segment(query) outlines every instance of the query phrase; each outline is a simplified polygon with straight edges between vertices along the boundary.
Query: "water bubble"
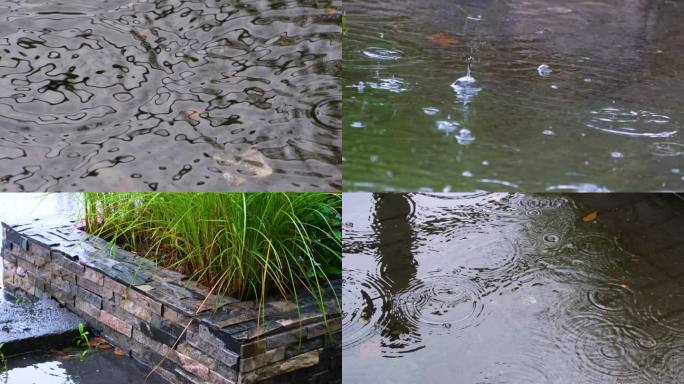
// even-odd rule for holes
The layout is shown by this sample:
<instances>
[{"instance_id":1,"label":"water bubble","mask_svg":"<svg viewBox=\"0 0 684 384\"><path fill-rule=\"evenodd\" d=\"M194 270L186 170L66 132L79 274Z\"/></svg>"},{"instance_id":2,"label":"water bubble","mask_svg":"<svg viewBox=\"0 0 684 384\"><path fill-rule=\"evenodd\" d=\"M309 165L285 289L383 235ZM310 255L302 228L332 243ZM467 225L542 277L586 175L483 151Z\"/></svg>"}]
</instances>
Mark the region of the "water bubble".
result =
<instances>
[{"instance_id":1,"label":"water bubble","mask_svg":"<svg viewBox=\"0 0 684 384\"><path fill-rule=\"evenodd\" d=\"M543 131L543 134L547 136L554 136L555 134L556 133L552 130L548 129Z\"/></svg>"},{"instance_id":2,"label":"water bubble","mask_svg":"<svg viewBox=\"0 0 684 384\"><path fill-rule=\"evenodd\" d=\"M471 71L470 66L468 66L466 75L458 79L451 84L452 89L456 92L457 98L465 104L469 103L481 90L476 79L471 75Z\"/></svg>"},{"instance_id":3,"label":"water bubble","mask_svg":"<svg viewBox=\"0 0 684 384\"><path fill-rule=\"evenodd\" d=\"M623 158L624 156L624 154L620 152L614 151L616 152L611 152L611 154L610 154L612 158Z\"/></svg>"},{"instance_id":4,"label":"water bubble","mask_svg":"<svg viewBox=\"0 0 684 384\"><path fill-rule=\"evenodd\" d=\"M425 107L427 108L423 108L423 111L426 115L433 116L439 113L441 111L437 108L433 107Z\"/></svg>"},{"instance_id":5,"label":"water bubble","mask_svg":"<svg viewBox=\"0 0 684 384\"><path fill-rule=\"evenodd\" d=\"M459 126L460 125L456 122L444 121L437 121L436 123L437 129L446 133L447 134L449 134L457 130Z\"/></svg>"},{"instance_id":6,"label":"water bubble","mask_svg":"<svg viewBox=\"0 0 684 384\"><path fill-rule=\"evenodd\" d=\"M462 172L462 176L467 177L473 177L473 173L467 170Z\"/></svg>"},{"instance_id":7,"label":"water bubble","mask_svg":"<svg viewBox=\"0 0 684 384\"><path fill-rule=\"evenodd\" d=\"M472 144L475 140L475 138L471 131L467 129L464 128L459 131L459 135L456 138L459 144L463 145L467 145Z\"/></svg>"},{"instance_id":8,"label":"water bubble","mask_svg":"<svg viewBox=\"0 0 684 384\"><path fill-rule=\"evenodd\" d=\"M546 77L551 75L553 71L552 70L549 65L545 64L541 64L537 69L539 75L543 77Z\"/></svg>"},{"instance_id":9,"label":"water bubble","mask_svg":"<svg viewBox=\"0 0 684 384\"><path fill-rule=\"evenodd\" d=\"M353 122L349 125L353 128L361 128L365 127L365 124L362 122Z\"/></svg>"}]
</instances>

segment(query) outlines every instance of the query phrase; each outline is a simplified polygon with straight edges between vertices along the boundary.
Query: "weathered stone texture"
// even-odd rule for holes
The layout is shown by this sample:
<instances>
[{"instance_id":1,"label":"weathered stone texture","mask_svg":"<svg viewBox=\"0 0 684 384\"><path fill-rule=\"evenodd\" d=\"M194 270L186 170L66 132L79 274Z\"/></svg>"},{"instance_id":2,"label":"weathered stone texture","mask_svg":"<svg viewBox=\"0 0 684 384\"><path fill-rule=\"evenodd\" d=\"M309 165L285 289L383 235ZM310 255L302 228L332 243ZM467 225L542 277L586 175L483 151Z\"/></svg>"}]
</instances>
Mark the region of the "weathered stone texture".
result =
<instances>
[{"instance_id":1,"label":"weathered stone texture","mask_svg":"<svg viewBox=\"0 0 684 384\"><path fill-rule=\"evenodd\" d=\"M331 291L325 304L327 315L325 321L314 299L305 295L296 303L280 299L268 300L261 314L257 303L210 295L207 288L187 280L183 274L156 267L152 262L111 246L101 239L91 239L84 233L72 227L41 228L39 224L30 224L13 227L3 224L4 242L2 246L3 266L3 280L6 288L41 297L50 296L86 320L90 328L127 353L150 367L160 364L157 372L172 383L261 384L310 383L341 383L341 323L339 306Z\"/></svg>"}]
</instances>

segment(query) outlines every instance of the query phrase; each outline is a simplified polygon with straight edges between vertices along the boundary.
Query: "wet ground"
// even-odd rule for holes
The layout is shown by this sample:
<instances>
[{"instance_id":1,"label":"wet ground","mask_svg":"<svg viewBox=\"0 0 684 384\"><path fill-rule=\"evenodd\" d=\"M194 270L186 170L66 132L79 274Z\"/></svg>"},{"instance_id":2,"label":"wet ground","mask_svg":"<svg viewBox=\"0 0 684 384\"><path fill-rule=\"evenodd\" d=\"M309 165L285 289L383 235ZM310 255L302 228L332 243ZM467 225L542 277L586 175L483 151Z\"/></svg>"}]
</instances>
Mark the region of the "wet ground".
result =
<instances>
[{"instance_id":1,"label":"wet ground","mask_svg":"<svg viewBox=\"0 0 684 384\"><path fill-rule=\"evenodd\" d=\"M74 330L80 321L78 317L58 307L57 303L49 299L34 302L24 297L19 298L7 294L0 289L0 308L3 312L0 316L0 343L6 344L0 349L7 357L8 371L0 373L0 383L13 384L61 384L118 383L122 384L135 383L142 384L149 368L126 356L118 356L111 350L91 352L83 359L80 355L83 349L75 347ZM21 222L39 218L47 223L64 223L75 218L77 210L77 194L1 193L0 200L0 222ZM167 383L157 375L153 375L147 382L156 384ZM35 352L14 356L10 355L49 348L51 351Z\"/></svg>"},{"instance_id":2,"label":"wet ground","mask_svg":"<svg viewBox=\"0 0 684 384\"><path fill-rule=\"evenodd\" d=\"M94 352L82 360L78 351L69 351L32 354L9 359L7 372L0 374L0 383L13 384L92 384L102 383L121 384L143 384L149 369L130 358L115 355L112 350ZM167 384L167 382L154 373L147 382L151 384Z\"/></svg>"},{"instance_id":3,"label":"wet ground","mask_svg":"<svg viewBox=\"0 0 684 384\"><path fill-rule=\"evenodd\" d=\"M48 346L54 348L71 346L75 337L79 336L78 325L84 321L66 308L61 308L58 302L50 298L35 299L19 294L15 296L0 289L0 343L2 347L0 351L6 356L15 355L44 349Z\"/></svg>"},{"instance_id":4,"label":"wet ground","mask_svg":"<svg viewBox=\"0 0 684 384\"><path fill-rule=\"evenodd\" d=\"M536 195L502 194L436 195L426 194L394 195L344 194L343 378L345 383L365 383L370 376L378 383L454 382L461 383L641 383L676 384L684 381L684 201L676 195Z\"/></svg>"},{"instance_id":5,"label":"wet ground","mask_svg":"<svg viewBox=\"0 0 684 384\"><path fill-rule=\"evenodd\" d=\"M79 1L30 0L0 2L0 191L85 190L339 190L341 97L340 80L341 40L340 17L333 0L292 1L116 0Z\"/></svg>"},{"instance_id":6,"label":"wet ground","mask_svg":"<svg viewBox=\"0 0 684 384\"><path fill-rule=\"evenodd\" d=\"M348 18L348 32L344 39L344 190L470 191L481 190L559 191L627 191L680 190L684 186L682 162L684 143L681 130L684 114L680 97L684 84L684 2L677 0L613 0L591 1L535 0L523 1L497 0L394 0L379 2L351 0L344 3Z\"/></svg>"}]
</instances>

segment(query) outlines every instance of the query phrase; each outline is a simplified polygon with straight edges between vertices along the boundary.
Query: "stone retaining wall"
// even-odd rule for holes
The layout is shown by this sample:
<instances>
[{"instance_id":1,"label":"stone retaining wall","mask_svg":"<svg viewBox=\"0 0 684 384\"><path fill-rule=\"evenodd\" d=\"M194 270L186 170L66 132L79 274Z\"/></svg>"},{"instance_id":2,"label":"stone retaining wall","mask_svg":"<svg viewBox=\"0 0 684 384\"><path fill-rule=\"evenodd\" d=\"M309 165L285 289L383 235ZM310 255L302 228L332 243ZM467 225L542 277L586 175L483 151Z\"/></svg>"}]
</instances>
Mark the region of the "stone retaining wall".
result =
<instances>
[{"instance_id":1,"label":"stone retaining wall","mask_svg":"<svg viewBox=\"0 0 684 384\"><path fill-rule=\"evenodd\" d=\"M157 267L150 261L118 248L99 238L90 238L72 224L58 227L43 227L40 222L20 225L3 225L4 240L2 251L4 268L3 275L5 289L18 290L37 297L52 297L87 321L89 326L112 343L148 366L154 366L167 355L157 372L173 383L341 383L341 330L340 309L335 297L339 297L339 284L326 292L326 319L312 297L303 294L299 300L300 314L294 302L278 299L268 300L265 305L265 318L259 319L257 304L226 297L209 296L207 288L189 281L180 273Z\"/></svg>"}]
</instances>

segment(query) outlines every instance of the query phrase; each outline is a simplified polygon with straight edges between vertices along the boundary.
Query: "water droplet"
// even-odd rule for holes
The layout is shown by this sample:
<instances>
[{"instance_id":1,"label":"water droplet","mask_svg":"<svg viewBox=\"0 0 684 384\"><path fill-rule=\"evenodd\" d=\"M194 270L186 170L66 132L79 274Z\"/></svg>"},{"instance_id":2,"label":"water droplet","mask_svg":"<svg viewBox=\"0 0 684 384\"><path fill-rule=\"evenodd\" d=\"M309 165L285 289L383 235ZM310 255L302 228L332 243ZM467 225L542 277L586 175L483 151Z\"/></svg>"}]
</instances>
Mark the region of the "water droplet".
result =
<instances>
[{"instance_id":1,"label":"water droplet","mask_svg":"<svg viewBox=\"0 0 684 384\"><path fill-rule=\"evenodd\" d=\"M437 129L446 133L447 134L449 134L457 130L459 126L457 122L443 121L437 121L436 123Z\"/></svg>"},{"instance_id":2,"label":"water droplet","mask_svg":"<svg viewBox=\"0 0 684 384\"><path fill-rule=\"evenodd\" d=\"M459 144L463 145L467 145L471 144L475 141L475 137L469 129L464 128L459 131L459 135L456 138Z\"/></svg>"},{"instance_id":3,"label":"water droplet","mask_svg":"<svg viewBox=\"0 0 684 384\"><path fill-rule=\"evenodd\" d=\"M541 64L537 69L538 72L540 76L545 77L550 76L552 73L553 72L549 65L545 64Z\"/></svg>"},{"instance_id":4,"label":"water droplet","mask_svg":"<svg viewBox=\"0 0 684 384\"><path fill-rule=\"evenodd\" d=\"M437 108L433 107L425 107L427 108L423 108L423 111L426 115L433 116L439 113L441 111Z\"/></svg>"}]
</instances>

